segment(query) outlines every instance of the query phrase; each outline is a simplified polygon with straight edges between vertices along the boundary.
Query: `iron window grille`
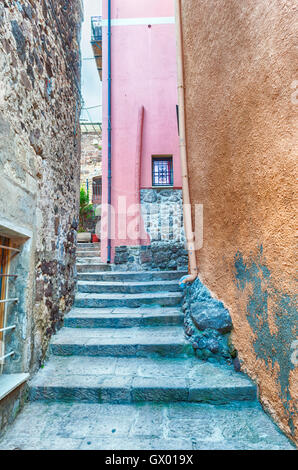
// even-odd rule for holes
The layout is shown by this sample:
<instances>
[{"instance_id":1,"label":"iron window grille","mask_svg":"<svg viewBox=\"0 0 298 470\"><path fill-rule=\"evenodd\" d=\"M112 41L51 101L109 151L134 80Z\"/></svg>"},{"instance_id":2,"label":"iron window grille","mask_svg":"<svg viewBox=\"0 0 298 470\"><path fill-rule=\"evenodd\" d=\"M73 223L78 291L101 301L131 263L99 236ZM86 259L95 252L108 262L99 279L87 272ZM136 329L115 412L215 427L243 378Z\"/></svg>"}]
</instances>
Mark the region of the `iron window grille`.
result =
<instances>
[{"instance_id":1,"label":"iron window grille","mask_svg":"<svg viewBox=\"0 0 298 470\"><path fill-rule=\"evenodd\" d=\"M102 179L100 178L94 178L92 184L92 203L95 204L101 204L102 186Z\"/></svg>"},{"instance_id":2,"label":"iron window grille","mask_svg":"<svg viewBox=\"0 0 298 470\"><path fill-rule=\"evenodd\" d=\"M152 186L173 186L173 161L172 157L153 157L152 162Z\"/></svg>"},{"instance_id":3,"label":"iron window grille","mask_svg":"<svg viewBox=\"0 0 298 470\"><path fill-rule=\"evenodd\" d=\"M10 279L14 279L18 277L14 274L10 274L10 262L12 258L16 255L20 253L20 250L10 246L10 240L2 237L0 237L0 374L2 373L5 359L14 355L15 353L14 351L10 351L6 352L5 347L5 333L11 330L15 330L16 325L7 325L6 321L7 305L18 302L18 298L9 298L8 294L9 294L8 284Z\"/></svg>"}]
</instances>

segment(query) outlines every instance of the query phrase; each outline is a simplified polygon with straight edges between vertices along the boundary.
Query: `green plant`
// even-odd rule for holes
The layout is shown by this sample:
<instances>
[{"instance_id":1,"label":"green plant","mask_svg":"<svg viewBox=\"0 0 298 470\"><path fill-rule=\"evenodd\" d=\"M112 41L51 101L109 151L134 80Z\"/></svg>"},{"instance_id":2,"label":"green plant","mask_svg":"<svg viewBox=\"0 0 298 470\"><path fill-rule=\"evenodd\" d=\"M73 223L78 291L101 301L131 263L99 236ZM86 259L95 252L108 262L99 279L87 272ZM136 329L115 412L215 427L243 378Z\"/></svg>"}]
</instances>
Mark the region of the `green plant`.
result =
<instances>
[{"instance_id":1,"label":"green plant","mask_svg":"<svg viewBox=\"0 0 298 470\"><path fill-rule=\"evenodd\" d=\"M80 192L80 202L79 223L79 233L85 232L87 227L86 226L87 220L94 216L94 209L93 204L89 204L89 192L85 191L84 187L81 187Z\"/></svg>"}]
</instances>

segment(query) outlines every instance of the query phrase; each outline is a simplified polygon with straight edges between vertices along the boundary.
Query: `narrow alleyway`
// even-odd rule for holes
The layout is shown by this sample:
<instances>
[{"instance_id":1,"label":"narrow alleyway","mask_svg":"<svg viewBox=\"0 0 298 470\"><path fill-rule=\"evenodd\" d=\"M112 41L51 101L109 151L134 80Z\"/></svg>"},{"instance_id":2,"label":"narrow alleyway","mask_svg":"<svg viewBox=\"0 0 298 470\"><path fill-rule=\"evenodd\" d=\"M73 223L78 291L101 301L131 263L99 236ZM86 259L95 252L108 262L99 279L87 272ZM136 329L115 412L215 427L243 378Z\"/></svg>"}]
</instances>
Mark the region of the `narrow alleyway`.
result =
<instances>
[{"instance_id":1,"label":"narrow alleyway","mask_svg":"<svg viewBox=\"0 0 298 470\"><path fill-rule=\"evenodd\" d=\"M199 361L194 356L192 347L184 337L181 305L182 295L177 283L183 272L113 272L110 265L102 264L98 255L99 245L84 244L78 250L78 290L74 308L66 318L64 328L52 339L50 359L30 383L30 401L0 443L0 449L177 449L291 449L291 445L262 410L256 398L256 386L244 375L227 366Z\"/></svg>"}]
</instances>

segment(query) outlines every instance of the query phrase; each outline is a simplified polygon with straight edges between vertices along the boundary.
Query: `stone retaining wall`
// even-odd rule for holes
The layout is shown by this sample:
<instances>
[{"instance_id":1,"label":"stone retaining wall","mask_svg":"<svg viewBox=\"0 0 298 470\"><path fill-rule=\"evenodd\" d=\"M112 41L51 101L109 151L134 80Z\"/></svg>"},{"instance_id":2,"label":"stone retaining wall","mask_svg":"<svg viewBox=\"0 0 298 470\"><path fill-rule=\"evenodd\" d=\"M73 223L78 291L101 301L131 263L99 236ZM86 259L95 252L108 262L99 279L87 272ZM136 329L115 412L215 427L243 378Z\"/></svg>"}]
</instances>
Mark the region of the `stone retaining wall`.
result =
<instances>
[{"instance_id":1,"label":"stone retaining wall","mask_svg":"<svg viewBox=\"0 0 298 470\"><path fill-rule=\"evenodd\" d=\"M151 242L149 246L120 246L115 248L115 269L130 270L178 270L187 271L188 267L188 258L187 251L184 244L185 239L184 235L182 201L182 190L176 189L155 188L153 189L142 189L140 196L144 226L145 230L149 235Z\"/></svg>"},{"instance_id":2,"label":"stone retaining wall","mask_svg":"<svg viewBox=\"0 0 298 470\"><path fill-rule=\"evenodd\" d=\"M162 242L153 242L148 246L124 246L116 247L113 269L118 271L120 270L135 271L168 270L188 271L188 256L183 244L175 245L177 244Z\"/></svg>"}]
</instances>

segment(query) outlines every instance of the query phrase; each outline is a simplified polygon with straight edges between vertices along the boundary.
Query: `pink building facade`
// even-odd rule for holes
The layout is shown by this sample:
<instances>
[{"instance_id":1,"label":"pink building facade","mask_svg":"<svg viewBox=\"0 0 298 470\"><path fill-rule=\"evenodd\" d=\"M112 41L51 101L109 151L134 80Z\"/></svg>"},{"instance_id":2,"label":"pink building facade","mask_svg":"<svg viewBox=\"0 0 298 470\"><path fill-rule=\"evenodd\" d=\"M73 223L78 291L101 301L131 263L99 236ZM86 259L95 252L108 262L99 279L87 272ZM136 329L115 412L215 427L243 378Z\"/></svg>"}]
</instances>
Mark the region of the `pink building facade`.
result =
<instances>
[{"instance_id":1,"label":"pink building facade","mask_svg":"<svg viewBox=\"0 0 298 470\"><path fill-rule=\"evenodd\" d=\"M174 0L111 0L111 9L111 176L111 261L119 265L129 263L136 268L140 263L144 269L152 267L152 253L149 247L155 242L155 253L163 242L170 249L169 262L172 258L172 269L180 269L171 250L173 243L173 226L178 226L182 218L181 213L182 190L177 113L177 78ZM103 194L101 238L102 246L102 261L107 262L108 230L108 211L106 206L108 199L108 1L103 1L102 38L103 37ZM175 213L170 218L170 235L167 228L163 231L164 214L170 207Z\"/></svg>"}]
</instances>

